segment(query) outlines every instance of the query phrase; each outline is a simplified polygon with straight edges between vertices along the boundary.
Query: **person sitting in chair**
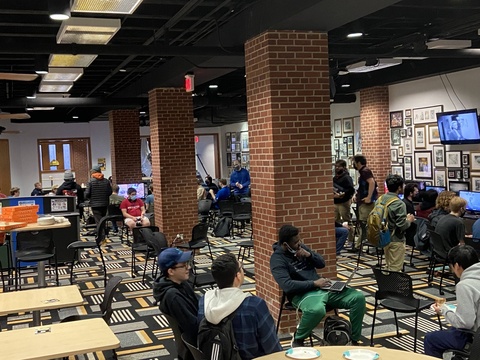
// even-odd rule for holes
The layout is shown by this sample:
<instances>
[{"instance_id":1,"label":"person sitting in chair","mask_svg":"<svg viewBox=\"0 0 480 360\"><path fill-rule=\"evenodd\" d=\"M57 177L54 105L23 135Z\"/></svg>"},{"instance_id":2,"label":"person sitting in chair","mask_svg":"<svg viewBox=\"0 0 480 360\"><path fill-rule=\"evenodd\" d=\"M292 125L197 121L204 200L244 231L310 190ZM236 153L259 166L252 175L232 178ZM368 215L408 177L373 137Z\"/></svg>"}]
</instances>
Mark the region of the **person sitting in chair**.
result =
<instances>
[{"instance_id":1,"label":"person sitting in chair","mask_svg":"<svg viewBox=\"0 0 480 360\"><path fill-rule=\"evenodd\" d=\"M120 208L125 219L124 221L127 226L131 229L137 226L150 226L150 221L145 215L146 210L144 204L141 200L136 197L136 188L128 188L127 192L128 198L122 201Z\"/></svg>"}]
</instances>

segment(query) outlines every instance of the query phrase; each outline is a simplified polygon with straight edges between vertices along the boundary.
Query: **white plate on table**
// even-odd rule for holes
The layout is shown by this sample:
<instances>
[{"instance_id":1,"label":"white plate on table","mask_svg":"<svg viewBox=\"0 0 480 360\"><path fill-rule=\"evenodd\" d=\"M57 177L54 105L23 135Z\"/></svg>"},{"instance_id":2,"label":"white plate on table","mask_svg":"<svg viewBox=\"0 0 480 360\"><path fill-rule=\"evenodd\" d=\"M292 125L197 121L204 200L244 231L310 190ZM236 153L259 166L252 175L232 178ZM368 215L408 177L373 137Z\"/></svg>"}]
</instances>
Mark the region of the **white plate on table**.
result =
<instances>
[{"instance_id":1,"label":"white plate on table","mask_svg":"<svg viewBox=\"0 0 480 360\"><path fill-rule=\"evenodd\" d=\"M343 353L343 357L346 359L351 360L375 360L379 358L379 354L373 351L364 349L351 349L353 350L348 350Z\"/></svg>"},{"instance_id":2,"label":"white plate on table","mask_svg":"<svg viewBox=\"0 0 480 360\"><path fill-rule=\"evenodd\" d=\"M296 348L291 348L286 351L286 356L290 358L297 359L315 359L319 357L320 357L321 353L317 349L309 347L294 347Z\"/></svg>"}]
</instances>

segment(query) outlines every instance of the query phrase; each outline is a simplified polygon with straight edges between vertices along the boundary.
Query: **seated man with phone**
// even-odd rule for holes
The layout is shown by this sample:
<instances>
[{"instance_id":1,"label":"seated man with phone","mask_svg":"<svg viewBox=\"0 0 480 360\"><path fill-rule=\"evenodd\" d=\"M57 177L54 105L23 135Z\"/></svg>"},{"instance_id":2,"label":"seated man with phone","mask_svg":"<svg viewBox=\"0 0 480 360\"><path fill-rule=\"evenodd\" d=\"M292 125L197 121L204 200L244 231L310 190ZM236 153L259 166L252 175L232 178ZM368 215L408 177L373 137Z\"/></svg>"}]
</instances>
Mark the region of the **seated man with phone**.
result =
<instances>
[{"instance_id":1,"label":"seated man with phone","mask_svg":"<svg viewBox=\"0 0 480 360\"><path fill-rule=\"evenodd\" d=\"M292 340L292 347L303 346L304 341L323 318L326 314L326 306L351 310L349 316L352 327L352 343L357 344L361 336L362 324L365 311L365 296L359 291L346 287L340 291L330 291L321 288L331 284L330 280L320 277L315 269L325 268L325 262L322 256L301 243L299 229L291 225L283 225L279 231L279 240L273 246L274 252L270 259L270 266L273 276L291 303L302 311L302 316Z\"/></svg>"}]
</instances>

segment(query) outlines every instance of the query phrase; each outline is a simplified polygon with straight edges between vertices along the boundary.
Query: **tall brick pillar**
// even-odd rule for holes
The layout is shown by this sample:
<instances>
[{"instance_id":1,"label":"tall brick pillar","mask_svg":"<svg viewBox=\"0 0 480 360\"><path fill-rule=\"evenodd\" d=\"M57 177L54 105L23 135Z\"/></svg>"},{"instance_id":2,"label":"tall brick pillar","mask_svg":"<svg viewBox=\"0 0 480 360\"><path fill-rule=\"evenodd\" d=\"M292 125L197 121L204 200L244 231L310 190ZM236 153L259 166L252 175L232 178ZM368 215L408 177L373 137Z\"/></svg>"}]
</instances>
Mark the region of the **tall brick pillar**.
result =
<instances>
[{"instance_id":1,"label":"tall brick pillar","mask_svg":"<svg viewBox=\"0 0 480 360\"><path fill-rule=\"evenodd\" d=\"M196 191L197 185L195 172L196 168L195 155L193 109L192 95L179 88L160 88L149 91L150 131L155 207L155 223L166 236L169 242L173 240L177 234L183 233L186 240L190 240L192 227L198 222L198 207L196 197Z\"/></svg>"},{"instance_id":2,"label":"tall brick pillar","mask_svg":"<svg viewBox=\"0 0 480 360\"><path fill-rule=\"evenodd\" d=\"M112 176L113 182L117 184L132 183L136 183L140 182L142 178L141 163L141 145L139 125L139 114L138 110L114 110L109 113L110 140L112 171Z\"/></svg>"},{"instance_id":3,"label":"tall brick pillar","mask_svg":"<svg viewBox=\"0 0 480 360\"><path fill-rule=\"evenodd\" d=\"M388 87L373 87L360 91L360 114L362 142L362 153L367 159L367 166L372 170L378 185L380 195L384 190L384 181L386 177L391 171L390 137L389 114L389 96ZM385 139L387 139L387 144L385 144Z\"/></svg>"},{"instance_id":4,"label":"tall brick pillar","mask_svg":"<svg viewBox=\"0 0 480 360\"><path fill-rule=\"evenodd\" d=\"M293 224L301 229L300 236L307 245L324 256L328 266L321 271L322 275L336 277L335 262L336 264L331 160L328 41L325 33L290 31L267 31L248 41L245 48L248 117L253 215L254 225L256 293L266 300L274 317L278 314L281 292L270 271L269 262L273 243L277 241L279 228L285 224ZM293 330L294 314L287 323L286 316L281 323L283 330Z\"/></svg>"}]
</instances>

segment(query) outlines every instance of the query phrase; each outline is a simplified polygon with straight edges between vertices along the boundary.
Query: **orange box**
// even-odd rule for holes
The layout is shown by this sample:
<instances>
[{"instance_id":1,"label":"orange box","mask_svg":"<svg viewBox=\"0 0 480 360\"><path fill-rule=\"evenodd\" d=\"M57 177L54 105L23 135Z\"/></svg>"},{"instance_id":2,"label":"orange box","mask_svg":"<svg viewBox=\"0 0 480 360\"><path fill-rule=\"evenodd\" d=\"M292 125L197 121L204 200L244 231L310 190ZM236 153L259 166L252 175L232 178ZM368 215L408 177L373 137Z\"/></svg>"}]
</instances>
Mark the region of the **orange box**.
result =
<instances>
[{"instance_id":1,"label":"orange box","mask_svg":"<svg viewBox=\"0 0 480 360\"><path fill-rule=\"evenodd\" d=\"M39 206L37 205L29 205L25 206L11 206L2 208L2 215L0 215L0 221L13 222L36 223L38 218L37 214Z\"/></svg>"}]
</instances>

